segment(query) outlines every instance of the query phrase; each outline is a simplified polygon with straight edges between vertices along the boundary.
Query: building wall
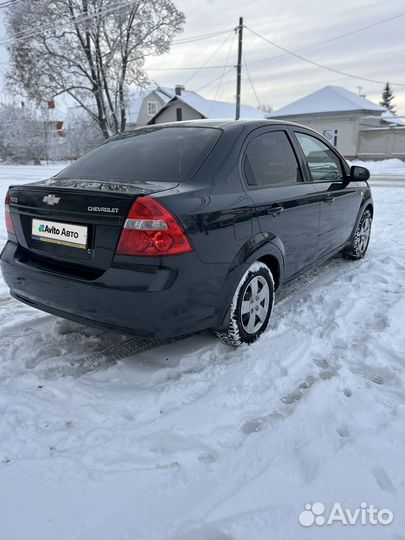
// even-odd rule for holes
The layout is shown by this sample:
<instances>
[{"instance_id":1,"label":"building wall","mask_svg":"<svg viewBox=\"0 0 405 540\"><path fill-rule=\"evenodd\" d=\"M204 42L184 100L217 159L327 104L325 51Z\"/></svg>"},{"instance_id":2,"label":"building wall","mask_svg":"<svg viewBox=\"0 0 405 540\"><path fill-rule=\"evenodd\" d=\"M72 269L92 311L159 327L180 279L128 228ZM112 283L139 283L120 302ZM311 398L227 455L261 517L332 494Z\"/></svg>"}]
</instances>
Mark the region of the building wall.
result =
<instances>
[{"instance_id":1,"label":"building wall","mask_svg":"<svg viewBox=\"0 0 405 540\"><path fill-rule=\"evenodd\" d=\"M157 111L165 104L164 102L155 91L153 91L145 97L140 108L136 125L139 126L145 126L154 115L148 113L148 102L156 103Z\"/></svg>"},{"instance_id":2,"label":"building wall","mask_svg":"<svg viewBox=\"0 0 405 540\"><path fill-rule=\"evenodd\" d=\"M405 128L398 127L400 128L385 128L364 130L360 131L360 139L358 157L365 160L370 159L375 159L396 158L405 159Z\"/></svg>"},{"instance_id":3,"label":"building wall","mask_svg":"<svg viewBox=\"0 0 405 540\"><path fill-rule=\"evenodd\" d=\"M155 124L162 123L173 122L177 121L177 116L176 109L180 108L182 111L182 120L190 120L201 119L204 117L193 109L183 102L176 101L169 104L167 108L164 110L155 118L154 122Z\"/></svg>"},{"instance_id":4,"label":"building wall","mask_svg":"<svg viewBox=\"0 0 405 540\"><path fill-rule=\"evenodd\" d=\"M337 149L346 157L353 157L357 155L358 149L361 114L348 114L336 115L312 115L289 117L283 119L299 123L316 131L322 135L324 130L332 131L337 130Z\"/></svg>"}]
</instances>

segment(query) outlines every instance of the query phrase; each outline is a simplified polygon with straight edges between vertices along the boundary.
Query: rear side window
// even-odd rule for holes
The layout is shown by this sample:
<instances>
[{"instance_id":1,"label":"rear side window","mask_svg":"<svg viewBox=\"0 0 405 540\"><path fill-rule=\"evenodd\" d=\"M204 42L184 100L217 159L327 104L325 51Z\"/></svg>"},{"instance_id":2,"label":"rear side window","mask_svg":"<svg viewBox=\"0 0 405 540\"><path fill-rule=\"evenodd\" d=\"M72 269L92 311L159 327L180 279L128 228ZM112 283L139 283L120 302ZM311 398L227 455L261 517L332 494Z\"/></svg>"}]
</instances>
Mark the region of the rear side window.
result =
<instances>
[{"instance_id":1,"label":"rear side window","mask_svg":"<svg viewBox=\"0 0 405 540\"><path fill-rule=\"evenodd\" d=\"M284 185L291 184L302 180L300 170L295 155L285 131L273 131L259 135L248 144L244 161L244 170L247 183L251 186L261 187L261 186Z\"/></svg>"},{"instance_id":2,"label":"rear side window","mask_svg":"<svg viewBox=\"0 0 405 540\"><path fill-rule=\"evenodd\" d=\"M130 183L134 182L159 181L181 181L195 172L205 159L221 135L222 131L215 128L181 127L159 127L139 129L131 133L114 138L90 152L63 170L56 178L71 178Z\"/></svg>"},{"instance_id":3,"label":"rear side window","mask_svg":"<svg viewBox=\"0 0 405 540\"><path fill-rule=\"evenodd\" d=\"M342 179L342 171L340 161L336 155L328 146L312 136L305 134L296 132L295 134L304 153L310 170L313 181L333 181Z\"/></svg>"}]
</instances>

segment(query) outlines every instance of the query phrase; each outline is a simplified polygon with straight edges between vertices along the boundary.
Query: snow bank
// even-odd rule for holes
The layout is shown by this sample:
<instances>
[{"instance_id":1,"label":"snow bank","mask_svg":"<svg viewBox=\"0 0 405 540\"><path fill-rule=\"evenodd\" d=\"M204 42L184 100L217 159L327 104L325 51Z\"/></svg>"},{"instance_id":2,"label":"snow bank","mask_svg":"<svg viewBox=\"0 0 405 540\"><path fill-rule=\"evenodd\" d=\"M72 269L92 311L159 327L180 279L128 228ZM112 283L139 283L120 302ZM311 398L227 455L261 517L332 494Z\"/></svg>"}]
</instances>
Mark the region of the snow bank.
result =
<instances>
[{"instance_id":1,"label":"snow bank","mask_svg":"<svg viewBox=\"0 0 405 540\"><path fill-rule=\"evenodd\" d=\"M6 165L0 164L0 193L3 198L9 185L35 181L53 176L67 166L67 162L56 163L50 165L42 165L38 166L32 165L16 165L12 164Z\"/></svg>"},{"instance_id":2,"label":"snow bank","mask_svg":"<svg viewBox=\"0 0 405 540\"><path fill-rule=\"evenodd\" d=\"M11 299L0 279L0 539L53 539L195 538L383 539L402 538L404 513L403 456L404 424L403 389L404 327L404 189L399 187L374 188L376 207L372 238L367 258L351 263L338 257L295 281L279 295L270 329L255 345L234 350L220 343L209 333L153 348L146 342L80 326L37 311ZM297 520L306 503L321 501L330 509L334 501L354 510L363 502L394 511L395 519L391 525L323 526L302 527ZM56 169L0 167L0 186L3 198L7 184L52 175ZM6 238L1 220L1 239Z\"/></svg>"},{"instance_id":3,"label":"snow bank","mask_svg":"<svg viewBox=\"0 0 405 540\"><path fill-rule=\"evenodd\" d=\"M357 165L365 167L370 170L371 175L380 175L387 176L392 175L405 177L405 162L399 159L395 158L393 159L389 159L378 161L356 161L348 162L352 165Z\"/></svg>"}]
</instances>

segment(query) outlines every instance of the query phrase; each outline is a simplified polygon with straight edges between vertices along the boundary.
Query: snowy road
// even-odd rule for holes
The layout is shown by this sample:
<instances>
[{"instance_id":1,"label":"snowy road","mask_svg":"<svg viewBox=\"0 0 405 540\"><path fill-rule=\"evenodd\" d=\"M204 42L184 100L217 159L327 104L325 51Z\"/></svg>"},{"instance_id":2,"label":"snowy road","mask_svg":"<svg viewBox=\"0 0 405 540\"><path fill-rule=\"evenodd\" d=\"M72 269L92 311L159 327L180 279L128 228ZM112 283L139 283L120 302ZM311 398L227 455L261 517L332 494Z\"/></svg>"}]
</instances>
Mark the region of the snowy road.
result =
<instances>
[{"instance_id":1,"label":"snowy road","mask_svg":"<svg viewBox=\"0 0 405 540\"><path fill-rule=\"evenodd\" d=\"M0 539L8 539L235 538L311 538L368 539L403 538L404 473L403 458L404 422L403 389L404 331L404 188L397 185L373 188L376 218L368 256L358 263L337 258L290 284L275 307L270 330L253 346L232 350L207 333L137 353L135 340L73 324L30 308L10 298L4 283L0 280ZM306 503L321 501L329 509L335 501L354 510L363 502L394 511L395 517L392 525L331 525L302 527L297 520ZM0 167L0 195L3 199L8 184L50 176L58 167ZM4 224L1 220L1 244L5 239Z\"/></svg>"}]
</instances>

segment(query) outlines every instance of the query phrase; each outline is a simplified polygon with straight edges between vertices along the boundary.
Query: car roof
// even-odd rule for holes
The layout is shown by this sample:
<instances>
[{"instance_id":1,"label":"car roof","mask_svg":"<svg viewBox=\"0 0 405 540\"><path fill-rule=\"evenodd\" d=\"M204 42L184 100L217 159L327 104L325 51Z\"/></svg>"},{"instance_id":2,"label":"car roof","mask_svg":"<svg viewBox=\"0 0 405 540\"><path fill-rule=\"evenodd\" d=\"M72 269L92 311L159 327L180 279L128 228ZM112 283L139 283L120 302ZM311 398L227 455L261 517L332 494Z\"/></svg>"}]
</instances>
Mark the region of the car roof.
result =
<instances>
[{"instance_id":1,"label":"car roof","mask_svg":"<svg viewBox=\"0 0 405 540\"><path fill-rule=\"evenodd\" d=\"M199 120L192 120L159 124L153 124L155 125L171 127L216 127L221 128L226 126L245 125L251 127L262 127L274 125L289 125L296 126L300 124L283 120L267 119L250 119L252 120L244 119L235 120L225 119L201 119Z\"/></svg>"},{"instance_id":2,"label":"car roof","mask_svg":"<svg viewBox=\"0 0 405 540\"><path fill-rule=\"evenodd\" d=\"M201 127L216 128L228 128L240 126L247 126L252 129L269 126L276 126L278 125L283 126L288 125L293 126L306 127L296 123L282 120L269 119L249 120L242 119L238 120L220 119L200 119L196 120L179 121L141 126L124 132L116 136L117 138L121 138L127 137L141 130L150 130L152 131L157 128Z\"/></svg>"},{"instance_id":3,"label":"car roof","mask_svg":"<svg viewBox=\"0 0 405 540\"><path fill-rule=\"evenodd\" d=\"M227 119L221 120L222 119L215 120L209 119L211 120L193 120L173 123L176 125L181 124L189 126L191 125L196 126L206 126L219 127L239 125L246 125L250 127L257 127L275 125L298 125L298 124L291 122L281 120L265 119L247 119L231 120Z\"/></svg>"}]
</instances>

